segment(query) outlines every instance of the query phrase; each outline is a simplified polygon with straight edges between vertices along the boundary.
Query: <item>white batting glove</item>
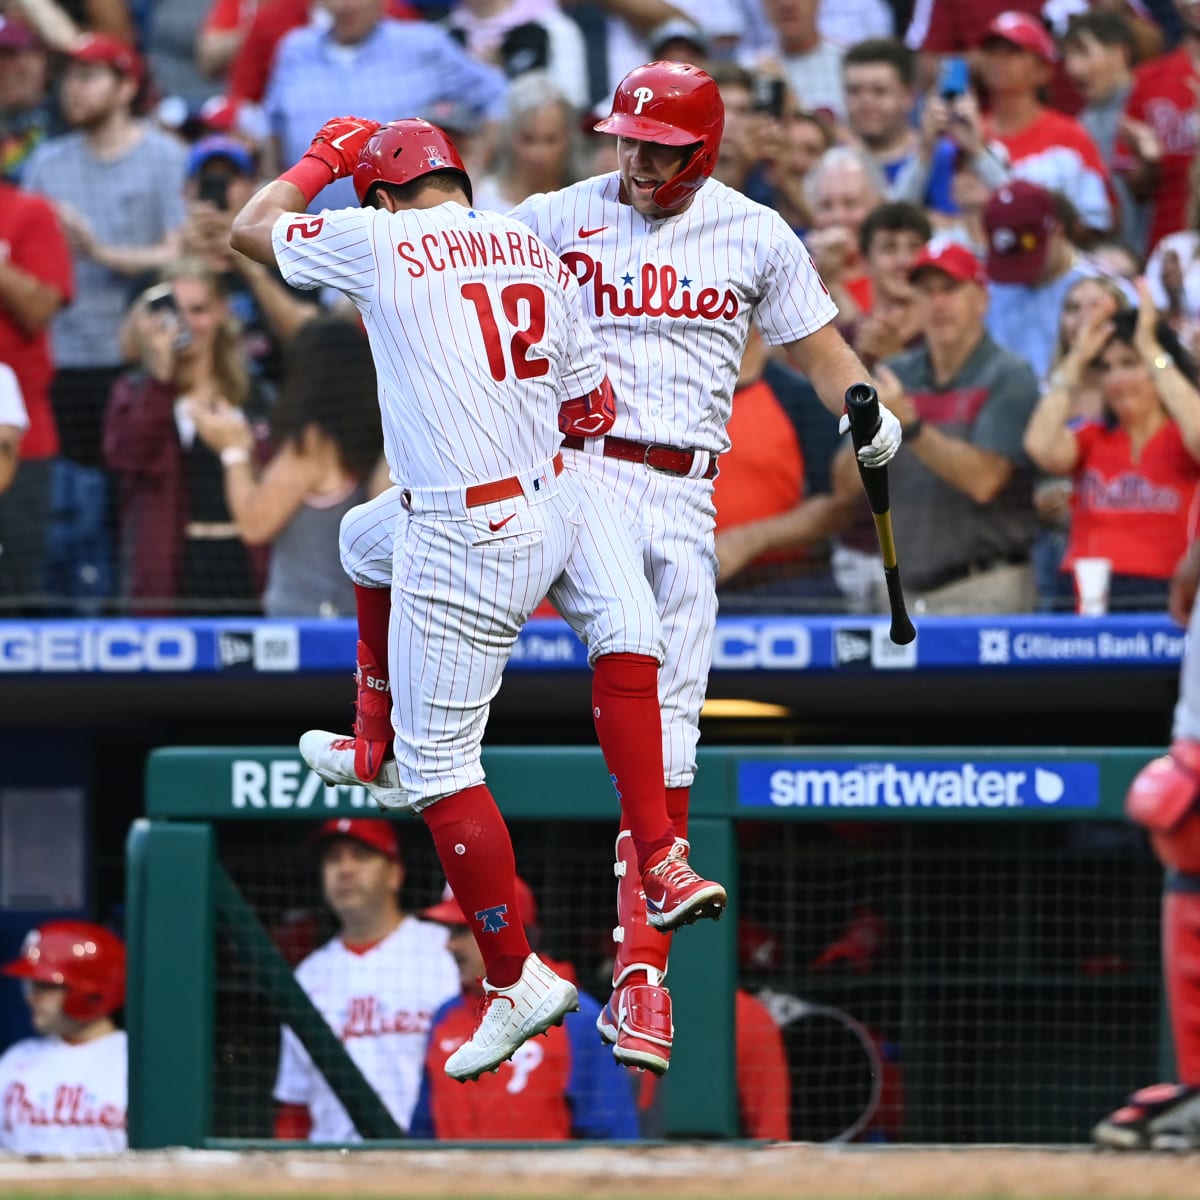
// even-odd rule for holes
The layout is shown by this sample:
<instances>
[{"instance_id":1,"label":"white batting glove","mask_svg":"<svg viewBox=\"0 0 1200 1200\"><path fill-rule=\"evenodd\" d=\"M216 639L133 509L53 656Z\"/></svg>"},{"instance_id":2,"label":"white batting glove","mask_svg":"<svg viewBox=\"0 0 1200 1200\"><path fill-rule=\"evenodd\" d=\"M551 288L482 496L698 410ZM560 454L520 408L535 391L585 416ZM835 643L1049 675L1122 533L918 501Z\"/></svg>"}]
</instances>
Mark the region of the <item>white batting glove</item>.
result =
<instances>
[{"instance_id":1,"label":"white batting glove","mask_svg":"<svg viewBox=\"0 0 1200 1200\"><path fill-rule=\"evenodd\" d=\"M884 404L880 403L880 426L872 440L859 448L857 455L859 462L866 467L875 468L883 466L893 458L900 447L902 439L902 430L899 420ZM839 433L845 435L849 430L849 415L844 413L839 421Z\"/></svg>"}]
</instances>

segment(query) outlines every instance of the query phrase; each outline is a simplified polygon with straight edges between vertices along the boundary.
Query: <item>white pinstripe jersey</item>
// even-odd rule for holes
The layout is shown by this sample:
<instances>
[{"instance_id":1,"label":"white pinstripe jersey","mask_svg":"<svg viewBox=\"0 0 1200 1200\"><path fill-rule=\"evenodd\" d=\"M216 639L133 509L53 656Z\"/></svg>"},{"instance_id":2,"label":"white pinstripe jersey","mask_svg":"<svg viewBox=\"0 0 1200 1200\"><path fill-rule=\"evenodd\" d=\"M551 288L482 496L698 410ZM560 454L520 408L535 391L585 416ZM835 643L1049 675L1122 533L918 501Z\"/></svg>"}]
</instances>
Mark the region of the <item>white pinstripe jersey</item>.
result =
<instances>
[{"instance_id":1,"label":"white pinstripe jersey","mask_svg":"<svg viewBox=\"0 0 1200 1200\"><path fill-rule=\"evenodd\" d=\"M605 373L595 336L584 321L578 288L564 264L525 227L500 214L470 210L452 201L430 209L392 213L371 209L328 210L318 215L283 213L271 231L276 260L286 282L300 288L332 287L345 293L361 311L377 369L386 454L393 479L414 489L457 487L510 476L552 459L562 439L556 422L560 403L598 387Z\"/></svg>"},{"instance_id":2,"label":"white pinstripe jersey","mask_svg":"<svg viewBox=\"0 0 1200 1200\"><path fill-rule=\"evenodd\" d=\"M617 400L616 436L720 453L730 448L725 428L752 315L769 344L787 344L814 332L835 318L837 310L800 240L778 214L711 178L704 182L687 211L672 217L651 220L619 200L619 174L592 178L557 192L532 196L510 212L557 252L579 280L593 330L599 335Z\"/></svg>"}]
</instances>

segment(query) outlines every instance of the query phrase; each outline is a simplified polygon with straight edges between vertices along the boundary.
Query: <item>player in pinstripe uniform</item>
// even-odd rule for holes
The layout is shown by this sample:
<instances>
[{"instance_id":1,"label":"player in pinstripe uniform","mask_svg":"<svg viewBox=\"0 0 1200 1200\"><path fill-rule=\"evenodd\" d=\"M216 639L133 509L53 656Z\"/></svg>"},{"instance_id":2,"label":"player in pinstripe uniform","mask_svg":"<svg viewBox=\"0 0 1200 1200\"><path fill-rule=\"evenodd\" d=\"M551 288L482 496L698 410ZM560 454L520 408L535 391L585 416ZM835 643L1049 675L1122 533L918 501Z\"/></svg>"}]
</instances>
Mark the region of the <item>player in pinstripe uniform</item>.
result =
<instances>
[{"instance_id":1,"label":"player in pinstripe uniform","mask_svg":"<svg viewBox=\"0 0 1200 1200\"><path fill-rule=\"evenodd\" d=\"M667 652L659 680L668 809L677 837L686 839L688 804L717 611L712 484L719 455L729 447L726 432L736 377L753 316L767 343L782 347L833 412L843 411L845 390L869 376L832 324L837 311L803 246L779 215L710 178L723 129L723 106L714 80L694 66L659 61L630 71L616 92L612 115L596 127L618 136L619 170L522 203L513 213L559 254L581 284L584 306L597 333L621 404L611 434L590 439L568 431L563 456L571 471L601 481L617 496L641 542L642 560L663 621ZM671 941L649 927L629 828L623 827L617 841L618 912L613 994L598 1024L620 1062L662 1073L669 1065L673 1029L670 996L662 986ZM343 526L343 562L359 587L386 582L391 567L371 550L387 550L385 530L396 506L395 494L387 493L348 514ZM328 779L353 780L352 758L357 743L327 735L301 744L306 759ZM883 407L880 431L858 454L866 465L886 464L900 446L900 423Z\"/></svg>"},{"instance_id":2,"label":"player in pinstripe uniform","mask_svg":"<svg viewBox=\"0 0 1200 1200\"><path fill-rule=\"evenodd\" d=\"M293 287L333 286L346 294L360 311L377 365L387 460L394 479L404 480L394 537L389 660L395 732L396 803L420 813L431 831L443 868L466 914L486 965L485 1006L474 1034L445 1063L446 1074L462 1081L496 1068L524 1042L578 1007L577 990L532 953L518 915L513 851L507 828L483 777L480 749L488 708L522 624L547 593L583 639L594 667L593 708L597 732L634 835L644 889L659 899L655 921L664 930L723 910L725 890L693 873L666 813L656 677L662 656L662 628L633 543L612 500L587 478L562 473L561 429L610 427L614 400L594 336L583 318L578 287L564 263L521 224L470 207L471 184L458 153L442 131L422 120L376 123L338 117L324 126L298 164L256 194L234 221L231 245L261 263L277 266ZM329 181L350 174L362 207L306 215L303 210Z\"/></svg>"}]
</instances>

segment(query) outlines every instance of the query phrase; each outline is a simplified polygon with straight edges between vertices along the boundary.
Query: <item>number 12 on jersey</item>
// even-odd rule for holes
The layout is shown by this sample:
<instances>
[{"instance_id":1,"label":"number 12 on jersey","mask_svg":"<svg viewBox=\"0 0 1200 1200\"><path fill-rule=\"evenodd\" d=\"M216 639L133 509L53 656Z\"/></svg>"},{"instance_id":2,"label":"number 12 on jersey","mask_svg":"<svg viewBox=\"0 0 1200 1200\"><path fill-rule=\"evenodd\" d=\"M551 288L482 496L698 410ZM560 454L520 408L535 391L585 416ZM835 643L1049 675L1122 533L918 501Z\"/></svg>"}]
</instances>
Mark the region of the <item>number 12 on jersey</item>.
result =
<instances>
[{"instance_id":1,"label":"number 12 on jersey","mask_svg":"<svg viewBox=\"0 0 1200 1200\"><path fill-rule=\"evenodd\" d=\"M519 379L537 378L548 373L551 364L545 357L530 357L530 350L544 338L546 326L546 297L542 288L532 283L514 283L506 286L499 292L504 321L512 331L508 346L513 374ZM488 287L481 282L462 285L461 294L473 307L482 332L490 371L494 380L501 381L506 377L508 369L502 335Z\"/></svg>"}]
</instances>

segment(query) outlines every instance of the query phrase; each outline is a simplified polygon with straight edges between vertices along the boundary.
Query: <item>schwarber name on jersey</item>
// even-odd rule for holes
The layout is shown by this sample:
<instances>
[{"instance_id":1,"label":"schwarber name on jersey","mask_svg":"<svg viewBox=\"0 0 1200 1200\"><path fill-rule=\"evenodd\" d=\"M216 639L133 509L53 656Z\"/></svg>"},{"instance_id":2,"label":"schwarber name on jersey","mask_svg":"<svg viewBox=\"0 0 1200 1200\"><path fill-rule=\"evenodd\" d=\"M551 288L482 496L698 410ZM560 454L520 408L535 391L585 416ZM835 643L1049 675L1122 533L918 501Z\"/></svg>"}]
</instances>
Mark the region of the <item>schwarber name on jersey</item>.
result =
<instances>
[{"instance_id":1,"label":"schwarber name on jersey","mask_svg":"<svg viewBox=\"0 0 1200 1200\"><path fill-rule=\"evenodd\" d=\"M127 1148L127 1039L124 1031L115 1031L90 1041L74 1044L55 1037L33 1037L14 1044L0 1059L0 1149L26 1155L90 1155L119 1153Z\"/></svg>"},{"instance_id":2,"label":"schwarber name on jersey","mask_svg":"<svg viewBox=\"0 0 1200 1200\"><path fill-rule=\"evenodd\" d=\"M427 1038L434 1014L443 1003L460 991L461 983L456 964L446 948L446 927L407 916L391 934L362 953L349 949L339 937L331 940L304 960L296 970L297 979L399 1125L406 1130L418 1096ZM306 1105L312 1118L311 1141L359 1141L348 1114L291 1029L284 1027L275 1096L281 1103Z\"/></svg>"},{"instance_id":3,"label":"schwarber name on jersey","mask_svg":"<svg viewBox=\"0 0 1200 1200\"><path fill-rule=\"evenodd\" d=\"M620 177L616 173L587 180L557 192L532 196L508 214L527 225L562 258L579 282L592 327L600 335L619 408L613 433L640 441L723 452L730 447L725 427L732 409L732 392L753 315L767 343L780 345L801 339L832 321L838 312L803 245L779 215L710 177L684 212L664 219L649 219L619 200Z\"/></svg>"},{"instance_id":4,"label":"schwarber name on jersey","mask_svg":"<svg viewBox=\"0 0 1200 1200\"><path fill-rule=\"evenodd\" d=\"M377 368L386 453L394 480L414 489L454 486L507 477L552 458L559 446L558 409L563 400L591 392L606 375L596 338L585 322L577 284L563 262L524 227L504 216L448 202L434 208L393 213L371 209L330 210L319 215L283 214L273 228L273 246L279 267L288 284L301 288L331 287L346 293L362 314Z\"/></svg>"}]
</instances>

